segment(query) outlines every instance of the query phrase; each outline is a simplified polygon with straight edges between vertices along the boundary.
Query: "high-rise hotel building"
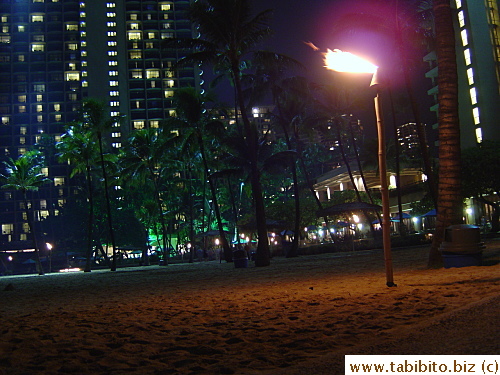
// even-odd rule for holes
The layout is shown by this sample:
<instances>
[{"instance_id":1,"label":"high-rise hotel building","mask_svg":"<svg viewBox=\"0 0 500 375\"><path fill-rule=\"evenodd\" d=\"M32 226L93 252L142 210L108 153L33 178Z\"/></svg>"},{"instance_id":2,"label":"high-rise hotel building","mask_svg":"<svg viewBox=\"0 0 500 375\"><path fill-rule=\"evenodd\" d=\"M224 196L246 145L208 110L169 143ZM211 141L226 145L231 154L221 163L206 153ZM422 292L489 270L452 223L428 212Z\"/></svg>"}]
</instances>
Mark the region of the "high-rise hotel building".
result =
<instances>
[{"instance_id":1,"label":"high-rise hotel building","mask_svg":"<svg viewBox=\"0 0 500 375\"><path fill-rule=\"evenodd\" d=\"M176 88L189 86L196 87L201 84L200 71L196 65L174 72L169 68L180 58L179 51L162 49L162 41L169 38L192 37L194 30L186 15L190 0L149 1L145 0L3 0L0 5L0 162L10 157L15 159L41 140L44 135L56 141L64 131L64 125L74 119L83 98L96 98L109 103L110 115L125 115L125 121L114 128L110 135L112 147L119 148L131 130L147 127L158 127L160 121L173 113L172 99ZM39 191L33 205L38 220L56 212L71 193L67 167L50 163L44 171L53 182ZM3 190L0 195L1 242L27 240L28 229L22 203L15 192Z\"/></svg>"},{"instance_id":2,"label":"high-rise hotel building","mask_svg":"<svg viewBox=\"0 0 500 375\"><path fill-rule=\"evenodd\" d=\"M500 27L499 0L455 0L451 2L455 10L455 18L456 50L459 81L459 113L461 132L461 143L463 148L471 147L485 140L500 140ZM437 76L436 57L434 52L425 57L432 67L426 76L433 79ZM437 96L437 86L428 91L430 95ZM436 104L432 109L438 111Z\"/></svg>"}]
</instances>

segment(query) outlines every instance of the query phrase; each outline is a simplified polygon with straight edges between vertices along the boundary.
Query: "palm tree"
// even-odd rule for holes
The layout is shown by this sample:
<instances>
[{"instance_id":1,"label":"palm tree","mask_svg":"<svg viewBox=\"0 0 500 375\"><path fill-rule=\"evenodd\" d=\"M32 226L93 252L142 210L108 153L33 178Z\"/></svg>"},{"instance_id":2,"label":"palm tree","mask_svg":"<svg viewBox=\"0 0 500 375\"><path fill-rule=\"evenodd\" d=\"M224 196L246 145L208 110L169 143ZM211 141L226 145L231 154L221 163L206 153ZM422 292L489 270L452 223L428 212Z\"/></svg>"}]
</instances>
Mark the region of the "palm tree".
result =
<instances>
[{"instance_id":1,"label":"palm tree","mask_svg":"<svg viewBox=\"0 0 500 375\"><path fill-rule=\"evenodd\" d=\"M43 160L41 153L35 150L31 150L20 156L17 160L10 159L4 162L6 170L5 174L0 174L0 178L4 179L5 183L1 188L20 191L22 193L24 208L27 215L28 226L33 240L36 257L36 264L39 275L43 275L44 271L41 263L39 246L34 224L35 224L34 212L31 212L27 194L30 191L37 191L41 185L50 181L42 172Z\"/></svg>"},{"instance_id":2,"label":"palm tree","mask_svg":"<svg viewBox=\"0 0 500 375\"><path fill-rule=\"evenodd\" d=\"M162 239L165 263L168 263L167 229L163 212L163 208L164 202L161 196L161 179L162 175L160 165L164 156L165 150L171 140L161 129L149 128L134 131L129 138L121 153L121 163L123 170L122 178L124 176L129 183L138 184L143 186L148 182L152 182L154 199L156 203L162 234Z\"/></svg>"},{"instance_id":3,"label":"palm tree","mask_svg":"<svg viewBox=\"0 0 500 375\"><path fill-rule=\"evenodd\" d=\"M442 263L442 259L439 253L439 247L444 238L446 226L460 224L462 220L462 207L460 163L461 156L460 141L460 130L458 112L458 82L455 46L455 36L450 2L446 0L434 0L433 9L435 21L436 46L438 69L438 99L439 109L438 114L439 168L438 194L436 227L429 257L429 266L438 268Z\"/></svg>"},{"instance_id":4,"label":"palm tree","mask_svg":"<svg viewBox=\"0 0 500 375\"><path fill-rule=\"evenodd\" d=\"M88 128L97 139L99 148L100 161L103 177L107 216L108 229L112 247L113 257L112 255L111 271L116 271L116 244L113 227L111 204L109 193L109 185L107 171L105 166L105 162L103 140L103 135L111 129L113 125L119 121L119 117L111 117L107 116L107 105L101 101L93 99L88 99L83 103L82 110L82 117L81 121L84 127Z\"/></svg>"},{"instance_id":5,"label":"palm tree","mask_svg":"<svg viewBox=\"0 0 500 375\"><path fill-rule=\"evenodd\" d=\"M195 144L200 154L212 197L214 211L217 223L222 246L225 258L228 262L232 261L232 252L224 231L217 195L216 187L209 168L204 136L210 134L214 140L222 135L225 131L223 124L219 121L212 120L204 116L204 101L207 98L198 93L192 88L184 88L178 90L174 97L179 118L182 122L180 125L182 141L182 149Z\"/></svg>"},{"instance_id":6,"label":"palm tree","mask_svg":"<svg viewBox=\"0 0 500 375\"><path fill-rule=\"evenodd\" d=\"M61 138L60 142L56 144L60 161L68 161L72 166L70 177L74 177L77 174L83 173L85 175L89 205L89 209L87 229L87 247L85 272L91 272L92 245L94 218L94 196L91 171L95 160L97 160L98 152L92 139L89 130L83 128L77 123L73 123L68 128L66 132Z\"/></svg>"},{"instance_id":7,"label":"palm tree","mask_svg":"<svg viewBox=\"0 0 500 375\"><path fill-rule=\"evenodd\" d=\"M185 39L171 42L183 47L190 48L196 50L179 61L179 64L194 63L213 63L217 66L225 68L230 74L235 90L236 99L240 112L251 171L251 178L252 194L255 206L255 214L257 222L257 231L259 240L256 255L256 266L268 266L270 262L270 252L267 235L265 208L258 163L259 134L255 124L251 123L246 110L241 77L242 73L242 68L245 64L244 58L250 53L252 48L264 38L269 35L271 31L267 24L271 10L266 10L252 17L249 0L206 0L193 3L189 11L190 18L198 27L203 39Z\"/></svg>"}]
</instances>

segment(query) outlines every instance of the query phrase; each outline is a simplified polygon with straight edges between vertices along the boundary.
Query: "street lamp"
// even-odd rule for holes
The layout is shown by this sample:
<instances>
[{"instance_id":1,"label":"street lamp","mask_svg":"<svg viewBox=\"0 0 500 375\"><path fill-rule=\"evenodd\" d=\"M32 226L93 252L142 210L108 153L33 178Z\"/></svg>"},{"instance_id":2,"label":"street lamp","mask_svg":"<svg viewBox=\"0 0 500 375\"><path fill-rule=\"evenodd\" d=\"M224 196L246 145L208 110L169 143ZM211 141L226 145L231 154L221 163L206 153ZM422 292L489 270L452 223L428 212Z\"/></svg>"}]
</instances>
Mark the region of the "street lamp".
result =
<instances>
[{"instance_id":1,"label":"street lamp","mask_svg":"<svg viewBox=\"0 0 500 375\"><path fill-rule=\"evenodd\" d=\"M380 75L377 66L351 53L342 51L337 49L333 50L328 49L324 59L325 68L339 72L362 73L369 73L373 74L372 80L370 86L376 88L376 95L374 101L377 124L378 146L378 160L381 189L382 203L382 225L384 256L385 261L386 279L386 286L391 287L396 286L393 280L393 272L390 233L390 218L386 158L385 132L382 113L382 109L380 96L381 88Z\"/></svg>"}]
</instances>

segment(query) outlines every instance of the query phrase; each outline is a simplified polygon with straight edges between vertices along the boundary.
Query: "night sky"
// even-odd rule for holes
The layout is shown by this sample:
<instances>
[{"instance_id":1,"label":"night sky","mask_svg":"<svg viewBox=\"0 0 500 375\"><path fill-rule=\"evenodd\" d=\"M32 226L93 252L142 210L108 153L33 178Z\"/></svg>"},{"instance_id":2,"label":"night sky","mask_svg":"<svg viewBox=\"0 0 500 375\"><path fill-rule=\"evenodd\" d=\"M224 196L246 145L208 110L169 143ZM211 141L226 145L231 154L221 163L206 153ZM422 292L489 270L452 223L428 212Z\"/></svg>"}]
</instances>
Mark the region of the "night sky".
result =
<instances>
[{"instance_id":1,"label":"night sky","mask_svg":"<svg viewBox=\"0 0 500 375\"><path fill-rule=\"evenodd\" d=\"M284 54L297 60L307 67L306 74L311 81L318 83L328 83L334 73L325 69L322 55L328 48L349 51L363 56L379 66L390 65L394 60L389 39L377 33L364 30L353 32L334 32L335 23L345 14L360 12L365 12L382 15L395 14L392 5L396 1L389 1L383 2L370 0L300 0L253 0L253 14L268 9L273 9L273 14L270 25L274 32L273 36L257 48ZM418 72L413 81L418 85L416 95L419 99L423 120L430 125L435 122L435 115L430 112L431 100L425 92L432 87L430 80L425 78L426 65L422 62L422 70ZM367 107L354 114L367 124L366 129L368 133L375 121L371 100L368 100ZM413 121L413 116L403 114L397 122L401 123ZM311 42L320 49L316 52L304 42ZM360 78L363 86L365 81L368 88L371 77ZM402 5L405 0L399 0ZM230 89L224 89L228 94ZM403 90L402 84L398 87ZM422 56L416 58L421 60Z\"/></svg>"}]
</instances>

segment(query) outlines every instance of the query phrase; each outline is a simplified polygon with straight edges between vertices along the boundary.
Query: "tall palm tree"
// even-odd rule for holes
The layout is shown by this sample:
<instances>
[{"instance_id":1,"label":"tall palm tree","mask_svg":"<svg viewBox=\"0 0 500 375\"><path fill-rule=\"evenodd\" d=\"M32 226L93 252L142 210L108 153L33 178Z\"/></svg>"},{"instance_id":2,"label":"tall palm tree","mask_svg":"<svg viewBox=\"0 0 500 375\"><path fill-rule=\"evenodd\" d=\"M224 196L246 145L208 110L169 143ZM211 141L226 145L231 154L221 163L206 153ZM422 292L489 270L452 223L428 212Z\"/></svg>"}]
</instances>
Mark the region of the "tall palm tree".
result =
<instances>
[{"instance_id":1,"label":"tall palm tree","mask_svg":"<svg viewBox=\"0 0 500 375\"><path fill-rule=\"evenodd\" d=\"M242 73L242 68L245 64L244 58L250 54L252 48L269 35L271 31L267 24L271 10L266 10L252 17L249 0L207 0L194 2L190 8L189 13L190 18L197 26L203 38L174 41L180 46L192 48L196 51L189 54L178 63L183 64L196 62L213 63L217 66L225 68L230 74L235 90L236 99L240 112L251 171L251 178L252 194L255 206L255 214L257 222L257 232L259 240L256 255L256 266L268 266L270 262L270 252L267 235L265 208L258 161L259 135L258 130L247 114L241 77Z\"/></svg>"},{"instance_id":2,"label":"tall palm tree","mask_svg":"<svg viewBox=\"0 0 500 375\"><path fill-rule=\"evenodd\" d=\"M34 210L30 210L30 206L28 200L28 191L38 191L40 186L50 181L42 172L43 162L41 152L34 150L27 152L16 160L10 159L4 162L6 173L0 174L0 178L5 179L5 184L2 185L2 188L20 191L22 193L24 208L27 215L28 226L33 240L36 257L36 264L39 275L44 275L44 271L41 264L40 251L35 225Z\"/></svg>"},{"instance_id":3,"label":"tall palm tree","mask_svg":"<svg viewBox=\"0 0 500 375\"><path fill-rule=\"evenodd\" d=\"M173 139L164 133L161 129L148 128L134 131L123 148L120 159L123 173L121 177L125 177L128 183L143 185L151 182L153 186L153 194L157 209L157 216L160 222L165 263L164 264L168 263L167 229L163 211L164 202L161 196L161 189L162 171L159 167L164 156L165 150Z\"/></svg>"},{"instance_id":4,"label":"tall palm tree","mask_svg":"<svg viewBox=\"0 0 500 375\"><path fill-rule=\"evenodd\" d=\"M56 144L60 161L67 161L73 166L69 177L73 177L77 174L84 174L87 185L87 193L89 205L89 209L87 229L87 246L85 272L91 272L92 245L94 218L94 196L92 178L92 166L98 158L98 151L88 129L82 128L79 123L73 123L68 128L66 132L61 138L60 142Z\"/></svg>"},{"instance_id":5,"label":"tall palm tree","mask_svg":"<svg viewBox=\"0 0 500 375\"><path fill-rule=\"evenodd\" d=\"M182 149L190 145L195 144L200 154L204 169L208 182L212 198L214 211L218 227L221 243L226 261L232 261L232 252L224 231L220 209L217 197L217 190L213 179L211 175L213 173L209 167L206 146L205 135L211 135L213 140L222 135L225 131L223 124L219 121L212 120L204 115L204 105L205 97L192 88L184 88L178 90L174 96L177 112L181 121L181 136L183 140L183 144Z\"/></svg>"},{"instance_id":6,"label":"tall palm tree","mask_svg":"<svg viewBox=\"0 0 500 375\"><path fill-rule=\"evenodd\" d=\"M109 184L107 171L105 165L105 161L103 140L103 136L110 131L113 125L119 121L119 117L109 117L106 103L95 99L88 99L83 103L82 110L82 117L81 121L84 127L88 128L98 141L101 168L103 176L108 228L111 242L113 255L111 265L111 271L116 271L116 244L113 227L111 204L109 193Z\"/></svg>"},{"instance_id":7,"label":"tall palm tree","mask_svg":"<svg viewBox=\"0 0 500 375\"><path fill-rule=\"evenodd\" d=\"M429 257L429 266L438 267L443 263L439 251L439 247L444 238L446 226L460 224L462 220L462 207L460 163L461 156L460 141L460 130L458 112L458 81L455 44L455 34L453 24L453 15L450 2L446 0L434 0L433 8L435 23L437 61L438 65L438 103L439 107L438 116L439 164L438 197L436 227Z\"/></svg>"}]
</instances>

